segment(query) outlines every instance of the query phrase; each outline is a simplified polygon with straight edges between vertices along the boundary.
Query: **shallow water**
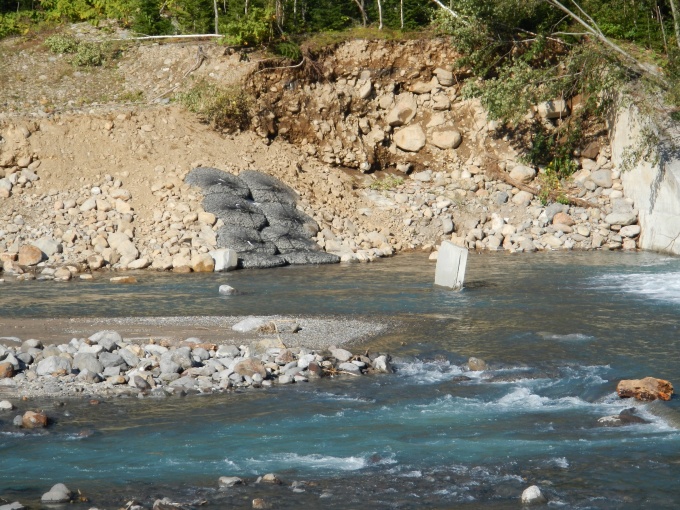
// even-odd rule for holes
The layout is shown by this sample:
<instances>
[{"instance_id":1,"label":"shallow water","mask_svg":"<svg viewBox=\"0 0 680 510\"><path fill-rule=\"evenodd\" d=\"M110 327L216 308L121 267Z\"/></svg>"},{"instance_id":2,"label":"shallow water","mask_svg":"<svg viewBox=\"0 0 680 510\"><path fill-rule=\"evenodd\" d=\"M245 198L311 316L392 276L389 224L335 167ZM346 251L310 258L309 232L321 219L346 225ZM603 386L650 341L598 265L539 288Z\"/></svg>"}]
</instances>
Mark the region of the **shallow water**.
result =
<instances>
[{"instance_id":1,"label":"shallow water","mask_svg":"<svg viewBox=\"0 0 680 510\"><path fill-rule=\"evenodd\" d=\"M132 496L147 500L164 495L190 502L205 498L211 508L249 508L253 497L265 496L279 508L309 507L348 508L516 508L522 489L537 482L555 506L570 508L677 508L680 497L680 409L677 398L668 403L638 404L616 398L615 387L620 378L661 377L679 384L680 259L650 254L605 253L470 255L466 289L458 293L432 288L434 265L418 254L370 264L234 272L223 275L140 275L140 285L117 287L105 282L60 284L49 282L5 283L0 289L0 315L10 317L292 314L297 315L356 315L397 320L397 329L367 341L360 347L394 353L396 375L326 380L316 383L222 395L160 400L114 399L95 406L75 401L41 403L57 423L45 434L20 434L8 425L15 413L0 418L0 498L29 502L58 481L82 490L99 508L114 508ZM289 484L279 487L252 486L216 492L218 476L240 476L250 479L274 471ZM616 428L597 427L597 419L633 406L650 423ZM472 355L489 361L490 371L465 373L460 367ZM219 298L216 287L227 282L244 294ZM299 494L289 487L295 479L309 482ZM472 380L456 382L462 374Z\"/></svg>"}]
</instances>

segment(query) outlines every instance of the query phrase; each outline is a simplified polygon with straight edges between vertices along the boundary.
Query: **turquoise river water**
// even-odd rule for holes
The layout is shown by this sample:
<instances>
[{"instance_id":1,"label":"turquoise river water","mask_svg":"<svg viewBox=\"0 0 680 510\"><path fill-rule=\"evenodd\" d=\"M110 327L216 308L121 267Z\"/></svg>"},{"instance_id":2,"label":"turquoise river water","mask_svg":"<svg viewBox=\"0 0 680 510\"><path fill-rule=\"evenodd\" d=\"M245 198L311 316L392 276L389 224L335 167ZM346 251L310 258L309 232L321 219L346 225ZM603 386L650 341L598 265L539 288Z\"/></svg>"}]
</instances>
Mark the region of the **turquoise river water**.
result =
<instances>
[{"instance_id":1,"label":"turquoise river water","mask_svg":"<svg viewBox=\"0 0 680 510\"><path fill-rule=\"evenodd\" d=\"M618 379L651 376L668 379L680 388L680 259L653 254L604 252L519 255L470 255L465 290L455 293L433 287L434 265L421 255L402 256L372 264L246 271L217 275L143 275L135 286L113 286L107 283L7 282L0 287L0 316L17 318L224 315L350 315L397 324L381 336L360 342L361 349L390 352L395 359L395 375L326 379L313 383L208 396L161 399L113 399L95 407L76 401L41 403L57 421L44 435L18 432L10 426L13 415L0 416L0 499L33 503L54 483L63 482L92 500L68 508L119 508L132 497L146 503L161 495L210 508L250 508L254 497L265 497L276 508L453 508L476 509L518 508L520 493L529 485L538 484L554 508L603 509L674 509L680 507L680 400L642 404L619 399L614 392ZM218 476L239 476L250 480L273 471L287 483L282 486L250 485L217 491ZM649 423L610 428L598 426L598 419L632 407ZM460 368L470 355L486 359L491 369L470 374ZM217 297L217 286L226 282L243 292L237 297Z\"/></svg>"}]
</instances>

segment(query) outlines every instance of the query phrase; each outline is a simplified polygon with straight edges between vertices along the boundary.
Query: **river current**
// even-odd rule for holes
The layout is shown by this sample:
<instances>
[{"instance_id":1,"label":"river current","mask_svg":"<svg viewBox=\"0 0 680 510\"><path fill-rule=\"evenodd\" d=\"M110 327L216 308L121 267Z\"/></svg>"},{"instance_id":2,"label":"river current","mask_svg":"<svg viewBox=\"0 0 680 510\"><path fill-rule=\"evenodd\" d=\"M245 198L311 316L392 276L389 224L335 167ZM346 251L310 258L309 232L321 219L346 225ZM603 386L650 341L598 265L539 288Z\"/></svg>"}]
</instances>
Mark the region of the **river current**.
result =
<instances>
[{"instance_id":1,"label":"river current","mask_svg":"<svg viewBox=\"0 0 680 510\"><path fill-rule=\"evenodd\" d=\"M390 331L352 347L392 353L396 374L356 378L340 377L307 384L208 396L160 399L113 399L96 406L76 401L39 403L57 422L44 434L27 433L11 428L12 415L0 416L0 498L31 503L58 481L80 491L92 500L75 508L118 508L133 497L146 502L165 495L190 504L206 500L205 508L250 508L253 497L264 497L276 508L518 508L522 489L537 483L554 507L589 509L674 509L680 505L680 400L645 404L617 398L615 388L619 379L652 376L669 380L680 388L680 260L650 253L606 253L470 254L465 290L457 293L433 287L434 265L423 255L407 255L366 265L300 267L204 275L159 275L142 273L136 286L112 286L105 281L0 283L0 315L8 318L228 315L356 316L393 323ZM282 486L249 485L218 492L219 476L239 476L248 480L272 471L287 483ZM647 423L611 428L599 426L598 419L632 407ZM489 370L468 373L461 367L471 355L488 361ZM219 297L216 287L227 283L243 292L239 296Z\"/></svg>"}]
</instances>

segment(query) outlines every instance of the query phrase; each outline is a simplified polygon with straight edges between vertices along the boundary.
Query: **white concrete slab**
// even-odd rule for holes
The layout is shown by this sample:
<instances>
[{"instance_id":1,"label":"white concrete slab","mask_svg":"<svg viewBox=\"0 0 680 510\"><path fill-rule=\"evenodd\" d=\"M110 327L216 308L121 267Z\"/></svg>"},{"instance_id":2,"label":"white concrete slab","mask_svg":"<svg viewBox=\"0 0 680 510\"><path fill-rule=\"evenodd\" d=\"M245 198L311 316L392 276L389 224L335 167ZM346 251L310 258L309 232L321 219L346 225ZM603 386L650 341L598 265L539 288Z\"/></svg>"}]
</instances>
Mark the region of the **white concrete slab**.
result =
<instances>
[{"instance_id":1,"label":"white concrete slab","mask_svg":"<svg viewBox=\"0 0 680 510\"><path fill-rule=\"evenodd\" d=\"M457 290L462 288L464 283L468 252L465 248L459 246L449 241L443 241L439 250L435 275L435 285Z\"/></svg>"}]
</instances>

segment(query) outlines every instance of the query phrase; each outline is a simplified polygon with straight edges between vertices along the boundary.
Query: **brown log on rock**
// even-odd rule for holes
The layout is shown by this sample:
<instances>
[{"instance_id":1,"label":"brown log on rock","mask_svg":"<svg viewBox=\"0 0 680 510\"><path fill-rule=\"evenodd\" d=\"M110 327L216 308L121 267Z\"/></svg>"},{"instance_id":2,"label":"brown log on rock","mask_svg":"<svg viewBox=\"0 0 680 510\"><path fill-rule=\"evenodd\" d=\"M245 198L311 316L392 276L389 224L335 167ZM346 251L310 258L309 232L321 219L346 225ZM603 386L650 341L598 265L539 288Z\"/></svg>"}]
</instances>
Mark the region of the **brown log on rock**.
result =
<instances>
[{"instance_id":1,"label":"brown log on rock","mask_svg":"<svg viewBox=\"0 0 680 510\"><path fill-rule=\"evenodd\" d=\"M623 380L618 383L617 390L619 397L624 398L632 397L644 401L652 401L658 399L669 401L673 393L673 386L669 381L658 379L651 377L647 377L639 380Z\"/></svg>"}]
</instances>

